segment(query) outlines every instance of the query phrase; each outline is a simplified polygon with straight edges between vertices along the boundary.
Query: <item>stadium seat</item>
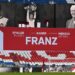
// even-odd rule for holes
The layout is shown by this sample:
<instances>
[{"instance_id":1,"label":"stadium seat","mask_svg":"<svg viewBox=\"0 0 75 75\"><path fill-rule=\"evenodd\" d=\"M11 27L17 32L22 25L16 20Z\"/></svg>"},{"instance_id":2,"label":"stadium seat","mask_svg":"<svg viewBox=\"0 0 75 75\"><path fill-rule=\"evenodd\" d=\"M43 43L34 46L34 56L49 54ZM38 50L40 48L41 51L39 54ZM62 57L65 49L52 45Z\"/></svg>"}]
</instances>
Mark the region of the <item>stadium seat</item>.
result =
<instances>
[{"instance_id":1,"label":"stadium seat","mask_svg":"<svg viewBox=\"0 0 75 75\"><path fill-rule=\"evenodd\" d=\"M12 52L4 51L0 51L0 65L4 64L7 65L14 65L14 64L18 65L25 64L29 64L33 65L38 64L40 65L44 62L46 62L48 65L50 61L52 63L57 63L55 62L60 63L66 63L66 62L70 63L74 63L75 61L75 51L61 51L63 50L59 51L55 51L47 50L49 51L39 50L41 51L36 50L36 51L31 50L28 50L24 51L10 51Z\"/></svg>"}]
</instances>

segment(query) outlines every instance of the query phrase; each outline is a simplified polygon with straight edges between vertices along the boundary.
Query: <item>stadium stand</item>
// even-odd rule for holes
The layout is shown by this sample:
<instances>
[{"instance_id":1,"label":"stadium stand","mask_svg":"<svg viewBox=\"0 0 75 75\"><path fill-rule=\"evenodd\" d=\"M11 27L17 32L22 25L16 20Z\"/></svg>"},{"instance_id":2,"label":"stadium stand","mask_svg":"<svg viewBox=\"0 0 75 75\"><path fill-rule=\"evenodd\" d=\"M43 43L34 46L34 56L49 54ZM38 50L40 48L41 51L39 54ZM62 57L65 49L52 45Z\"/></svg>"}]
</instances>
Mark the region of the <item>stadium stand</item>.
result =
<instances>
[{"instance_id":1,"label":"stadium stand","mask_svg":"<svg viewBox=\"0 0 75 75\"><path fill-rule=\"evenodd\" d=\"M50 62L51 63L63 63L61 64L66 63L74 63L75 61L75 51L44 51L40 50L42 51L9 51L11 52L7 51L0 51L0 66L1 64L4 65L14 65L17 61L20 65L23 64L30 63L28 64L33 65L37 64L42 65L43 62L47 64L48 66Z\"/></svg>"}]
</instances>

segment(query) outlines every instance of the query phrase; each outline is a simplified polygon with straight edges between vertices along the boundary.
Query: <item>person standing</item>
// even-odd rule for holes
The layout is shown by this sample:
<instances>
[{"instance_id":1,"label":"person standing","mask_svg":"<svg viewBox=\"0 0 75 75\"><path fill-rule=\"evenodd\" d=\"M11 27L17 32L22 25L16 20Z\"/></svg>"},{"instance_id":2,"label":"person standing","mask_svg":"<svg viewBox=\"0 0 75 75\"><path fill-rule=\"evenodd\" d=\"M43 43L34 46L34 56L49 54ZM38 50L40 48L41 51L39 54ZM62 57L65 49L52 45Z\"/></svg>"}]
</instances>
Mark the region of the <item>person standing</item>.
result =
<instances>
[{"instance_id":1,"label":"person standing","mask_svg":"<svg viewBox=\"0 0 75 75\"><path fill-rule=\"evenodd\" d=\"M70 11L72 18L66 22L66 28L75 28L75 5L72 5L70 9Z\"/></svg>"},{"instance_id":2,"label":"person standing","mask_svg":"<svg viewBox=\"0 0 75 75\"><path fill-rule=\"evenodd\" d=\"M1 5L0 7L0 27L6 27L8 20L9 19L5 17L4 18L3 13L1 9Z\"/></svg>"},{"instance_id":3,"label":"person standing","mask_svg":"<svg viewBox=\"0 0 75 75\"><path fill-rule=\"evenodd\" d=\"M35 26L36 13L36 7L37 9L36 5L32 4L29 6L23 8L28 10L27 11L26 19L28 23L27 27L29 27L34 28Z\"/></svg>"}]
</instances>

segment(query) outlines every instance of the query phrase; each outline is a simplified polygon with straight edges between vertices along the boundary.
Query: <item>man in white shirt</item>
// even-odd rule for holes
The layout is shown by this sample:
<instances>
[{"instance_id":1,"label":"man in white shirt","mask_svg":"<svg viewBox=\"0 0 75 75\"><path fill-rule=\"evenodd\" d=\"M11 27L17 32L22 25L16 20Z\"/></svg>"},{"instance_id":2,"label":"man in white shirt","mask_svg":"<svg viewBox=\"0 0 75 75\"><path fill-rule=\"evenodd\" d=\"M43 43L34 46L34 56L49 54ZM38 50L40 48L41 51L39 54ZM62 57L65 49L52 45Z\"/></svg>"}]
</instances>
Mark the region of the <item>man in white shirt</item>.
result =
<instances>
[{"instance_id":1,"label":"man in white shirt","mask_svg":"<svg viewBox=\"0 0 75 75\"><path fill-rule=\"evenodd\" d=\"M37 9L36 5L32 4L32 5L26 7L23 9L27 9L27 13L26 17L27 21L29 24L26 26L29 27L34 28L35 26L36 13L36 7Z\"/></svg>"}]
</instances>

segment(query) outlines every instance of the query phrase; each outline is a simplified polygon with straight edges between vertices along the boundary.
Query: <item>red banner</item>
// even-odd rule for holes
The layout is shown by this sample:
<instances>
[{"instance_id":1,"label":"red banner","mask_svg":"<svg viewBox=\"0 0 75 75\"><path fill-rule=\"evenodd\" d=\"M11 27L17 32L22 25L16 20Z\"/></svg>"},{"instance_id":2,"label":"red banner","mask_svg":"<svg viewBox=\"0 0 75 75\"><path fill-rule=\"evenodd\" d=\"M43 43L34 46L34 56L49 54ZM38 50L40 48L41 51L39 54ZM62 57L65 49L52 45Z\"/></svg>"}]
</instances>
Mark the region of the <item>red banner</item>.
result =
<instances>
[{"instance_id":1,"label":"red banner","mask_svg":"<svg viewBox=\"0 0 75 75\"><path fill-rule=\"evenodd\" d=\"M75 50L75 29L60 28L10 28L6 27L8 28L0 28L0 35L2 31L3 33L3 50Z\"/></svg>"}]
</instances>

